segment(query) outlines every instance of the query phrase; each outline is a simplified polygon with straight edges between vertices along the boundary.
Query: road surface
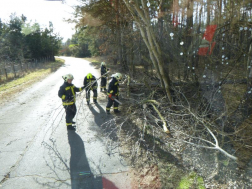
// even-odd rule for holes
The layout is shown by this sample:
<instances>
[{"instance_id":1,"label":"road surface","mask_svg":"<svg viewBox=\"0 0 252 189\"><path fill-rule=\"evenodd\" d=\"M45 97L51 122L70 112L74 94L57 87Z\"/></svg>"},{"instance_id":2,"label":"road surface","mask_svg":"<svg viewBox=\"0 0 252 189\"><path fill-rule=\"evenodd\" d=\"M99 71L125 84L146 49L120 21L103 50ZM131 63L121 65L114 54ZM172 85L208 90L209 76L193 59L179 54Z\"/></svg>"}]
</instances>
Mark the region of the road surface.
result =
<instances>
[{"instance_id":1,"label":"road surface","mask_svg":"<svg viewBox=\"0 0 252 189\"><path fill-rule=\"evenodd\" d=\"M98 104L86 105L85 96L84 92L79 94L77 98L77 106L78 112L76 116L77 126L77 131L67 131L65 124L65 113L60 99L57 95L59 88L63 83L62 75L72 73L74 76L73 84L77 87L83 86L83 80L85 75L90 72L97 77L100 77L99 69L95 69L86 61L81 59L66 57L62 57L66 61L64 66L41 81L31 86L19 94L8 103L0 107L0 118L1 122L0 141L0 188L10 189L17 188L21 189L58 188L62 189L66 188L81 189L81 188L92 189L101 189L132 188L130 183L129 168L124 160L119 156L118 151L113 140L116 136L112 136L109 138L104 136L104 129L108 126L114 127L113 115L108 117L105 112L106 101L105 94L98 92Z\"/></svg>"}]
</instances>

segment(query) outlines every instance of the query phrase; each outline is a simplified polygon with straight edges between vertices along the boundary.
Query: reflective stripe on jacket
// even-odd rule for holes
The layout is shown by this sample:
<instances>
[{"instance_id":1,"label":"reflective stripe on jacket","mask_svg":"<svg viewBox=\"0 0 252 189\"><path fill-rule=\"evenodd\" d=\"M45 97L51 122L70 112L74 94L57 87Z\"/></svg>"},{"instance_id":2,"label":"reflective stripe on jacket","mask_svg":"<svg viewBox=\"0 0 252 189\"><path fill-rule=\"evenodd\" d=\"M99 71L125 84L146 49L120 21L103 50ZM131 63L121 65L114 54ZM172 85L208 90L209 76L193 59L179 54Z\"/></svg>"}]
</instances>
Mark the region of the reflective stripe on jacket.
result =
<instances>
[{"instance_id":1,"label":"reflective stripe on jacket","mask_svg":"<svg viewBox=\"0 0 252 189\"><path fill-rule=\"evenodd\" d=\"M101 68L101 73L102 77L107 77L107 76L103 74L106 74L108 70L107 70L106 66L102 65Z\"/></svg>"},{"instance_id":2,"label":"reflective stripe on jacket","mask_svg":"<svg viewBox=\"0 0 252 189\"><path fill-rule=\"evenodd\" d=\"M119 96L119 83L116 78L113 77L110 81L108 89L108 94L107 92L108 95L111 94L114 96Z\"/></svg>"},{"instance_id":3,"label":"reflective stripe on jacket","mask_svg":"<svg viewBox=\"0 0 252 189\"><path fill-rule=\"evenodd\" d=\"M64 106L69 105L73 105L75 103L76 99L76 92L78 92L82 91L82 88L78 88L76 87L72 84L70 84L66 82L64 82L64 83L60 88L58 92L58 96L61 98Z\"/></svg>"},{"instance_id":4,"label":"reflective stripe on jacket","mask_svg":"<svg viewBox=\"0 0 252 189\"><path fill-rule=\"evenodd\" d=\"M93 89L97 88L98 84L97 85L96 77L92 75L92 78L91 79L87 79L87 77L84 78L84 82L83 83L85 87L90 86L87 88L91 87L89 88L91 89L95 88ZM93 84L91 86L90 85L92 82Z\"/></svg>"}]
</instances>

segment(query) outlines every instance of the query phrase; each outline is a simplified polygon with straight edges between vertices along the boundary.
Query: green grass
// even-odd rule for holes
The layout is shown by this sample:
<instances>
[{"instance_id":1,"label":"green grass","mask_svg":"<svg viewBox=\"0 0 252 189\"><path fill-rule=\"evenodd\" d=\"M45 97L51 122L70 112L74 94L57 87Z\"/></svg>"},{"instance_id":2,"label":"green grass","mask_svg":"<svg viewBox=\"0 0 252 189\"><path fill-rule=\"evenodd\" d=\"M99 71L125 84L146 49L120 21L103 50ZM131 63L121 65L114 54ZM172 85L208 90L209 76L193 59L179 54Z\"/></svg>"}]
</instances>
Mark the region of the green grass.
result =
<instances>
[{"instance_id":1,"label":"green grass","mask_svg":"<svg viewBox=\"0 0 252 189\"><path fill-rule=\"evenodd\" d=\"M204 184L203 178L202 177L198 177L196 173L195 172L191 172L191 173L183 177L182 178L179 184L179 185L178 189L188 189L192 188L193 184L194 186L193 188L201 189L205 189Z\"/></svg>"}]
</instances>

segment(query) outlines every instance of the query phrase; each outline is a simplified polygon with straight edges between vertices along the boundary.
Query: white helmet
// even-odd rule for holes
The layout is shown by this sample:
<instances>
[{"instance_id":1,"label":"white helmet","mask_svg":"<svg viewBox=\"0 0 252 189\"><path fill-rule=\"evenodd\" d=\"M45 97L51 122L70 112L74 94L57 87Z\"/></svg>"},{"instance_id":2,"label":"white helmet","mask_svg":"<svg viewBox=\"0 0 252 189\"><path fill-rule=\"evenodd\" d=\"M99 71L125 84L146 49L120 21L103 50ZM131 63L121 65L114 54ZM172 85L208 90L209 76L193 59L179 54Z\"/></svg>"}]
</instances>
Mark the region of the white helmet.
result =
<instances>
[{"instance_id":1,"label":"white helmet","mask_svg":"<svg viewBox=\"0 0 252 189\"><path fill-rule=\"evenodd\" d=\"M74 78L72 74L67 74L63 76L62 77L66 83L68 80L68 79L73 80Z\"/></svg>"},{"instance_id":2,"label":"white helmet","mask_svg":"<svg viewBox=\"0 0 252 189\"><path fill-rule=\"evenodd\" d=\"M123 80L122 79L122 74L120 73L116 73L111 76L114 77L119 81Z\"/></svg>"},{"instance_id":3,"label":"white helmet","mask_svg":"<svg viewBox=\"0 0 252 189\"><path fill-rule=\"evenodd\" d=\"M105 62L101 62L101 66L105 66L107 64Z\"/></svg>"}]
</instances>

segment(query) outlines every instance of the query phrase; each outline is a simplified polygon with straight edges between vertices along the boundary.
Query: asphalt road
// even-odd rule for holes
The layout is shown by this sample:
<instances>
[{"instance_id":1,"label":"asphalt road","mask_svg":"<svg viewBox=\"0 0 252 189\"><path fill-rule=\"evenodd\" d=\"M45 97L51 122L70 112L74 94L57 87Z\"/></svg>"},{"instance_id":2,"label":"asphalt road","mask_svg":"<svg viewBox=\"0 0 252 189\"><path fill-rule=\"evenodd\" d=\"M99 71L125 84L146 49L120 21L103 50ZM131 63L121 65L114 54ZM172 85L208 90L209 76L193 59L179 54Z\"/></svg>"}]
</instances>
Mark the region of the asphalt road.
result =
<instances>
[{"instance_id":1,"label":"asphalt road","mask_svg":"<svg viewBox=\"0 0 252 189\"><path fill-rule=\"evenodd\" d=\"M84 93L79 93L77 100L77 106L78 112L76 116L77 126L77 131L67 131L65 124L65 113L60 99L57 95L59 88L63 83L62 75L71 72L74 76L73 84L77 87L82 87L84 76L90 72L97 77L100 77L99 69L95 69L86 61L81 59L65 57L60 57L66 60L65 65L55 72L51 74L43 80L33 85L26 89L6 104L0 107L0 188L12 189L16 188L23 189L55 188L92 189L102 189L131 188L129 169L126 162L119 155L116 145L116 136L113 136L113 129L115 126L113 115L107 116L105 112L106 100L105 94L98 92L98 105L92 104L87 106ZM103 133L111 133L109 137Z\"/></svg>"}]
</instances>

